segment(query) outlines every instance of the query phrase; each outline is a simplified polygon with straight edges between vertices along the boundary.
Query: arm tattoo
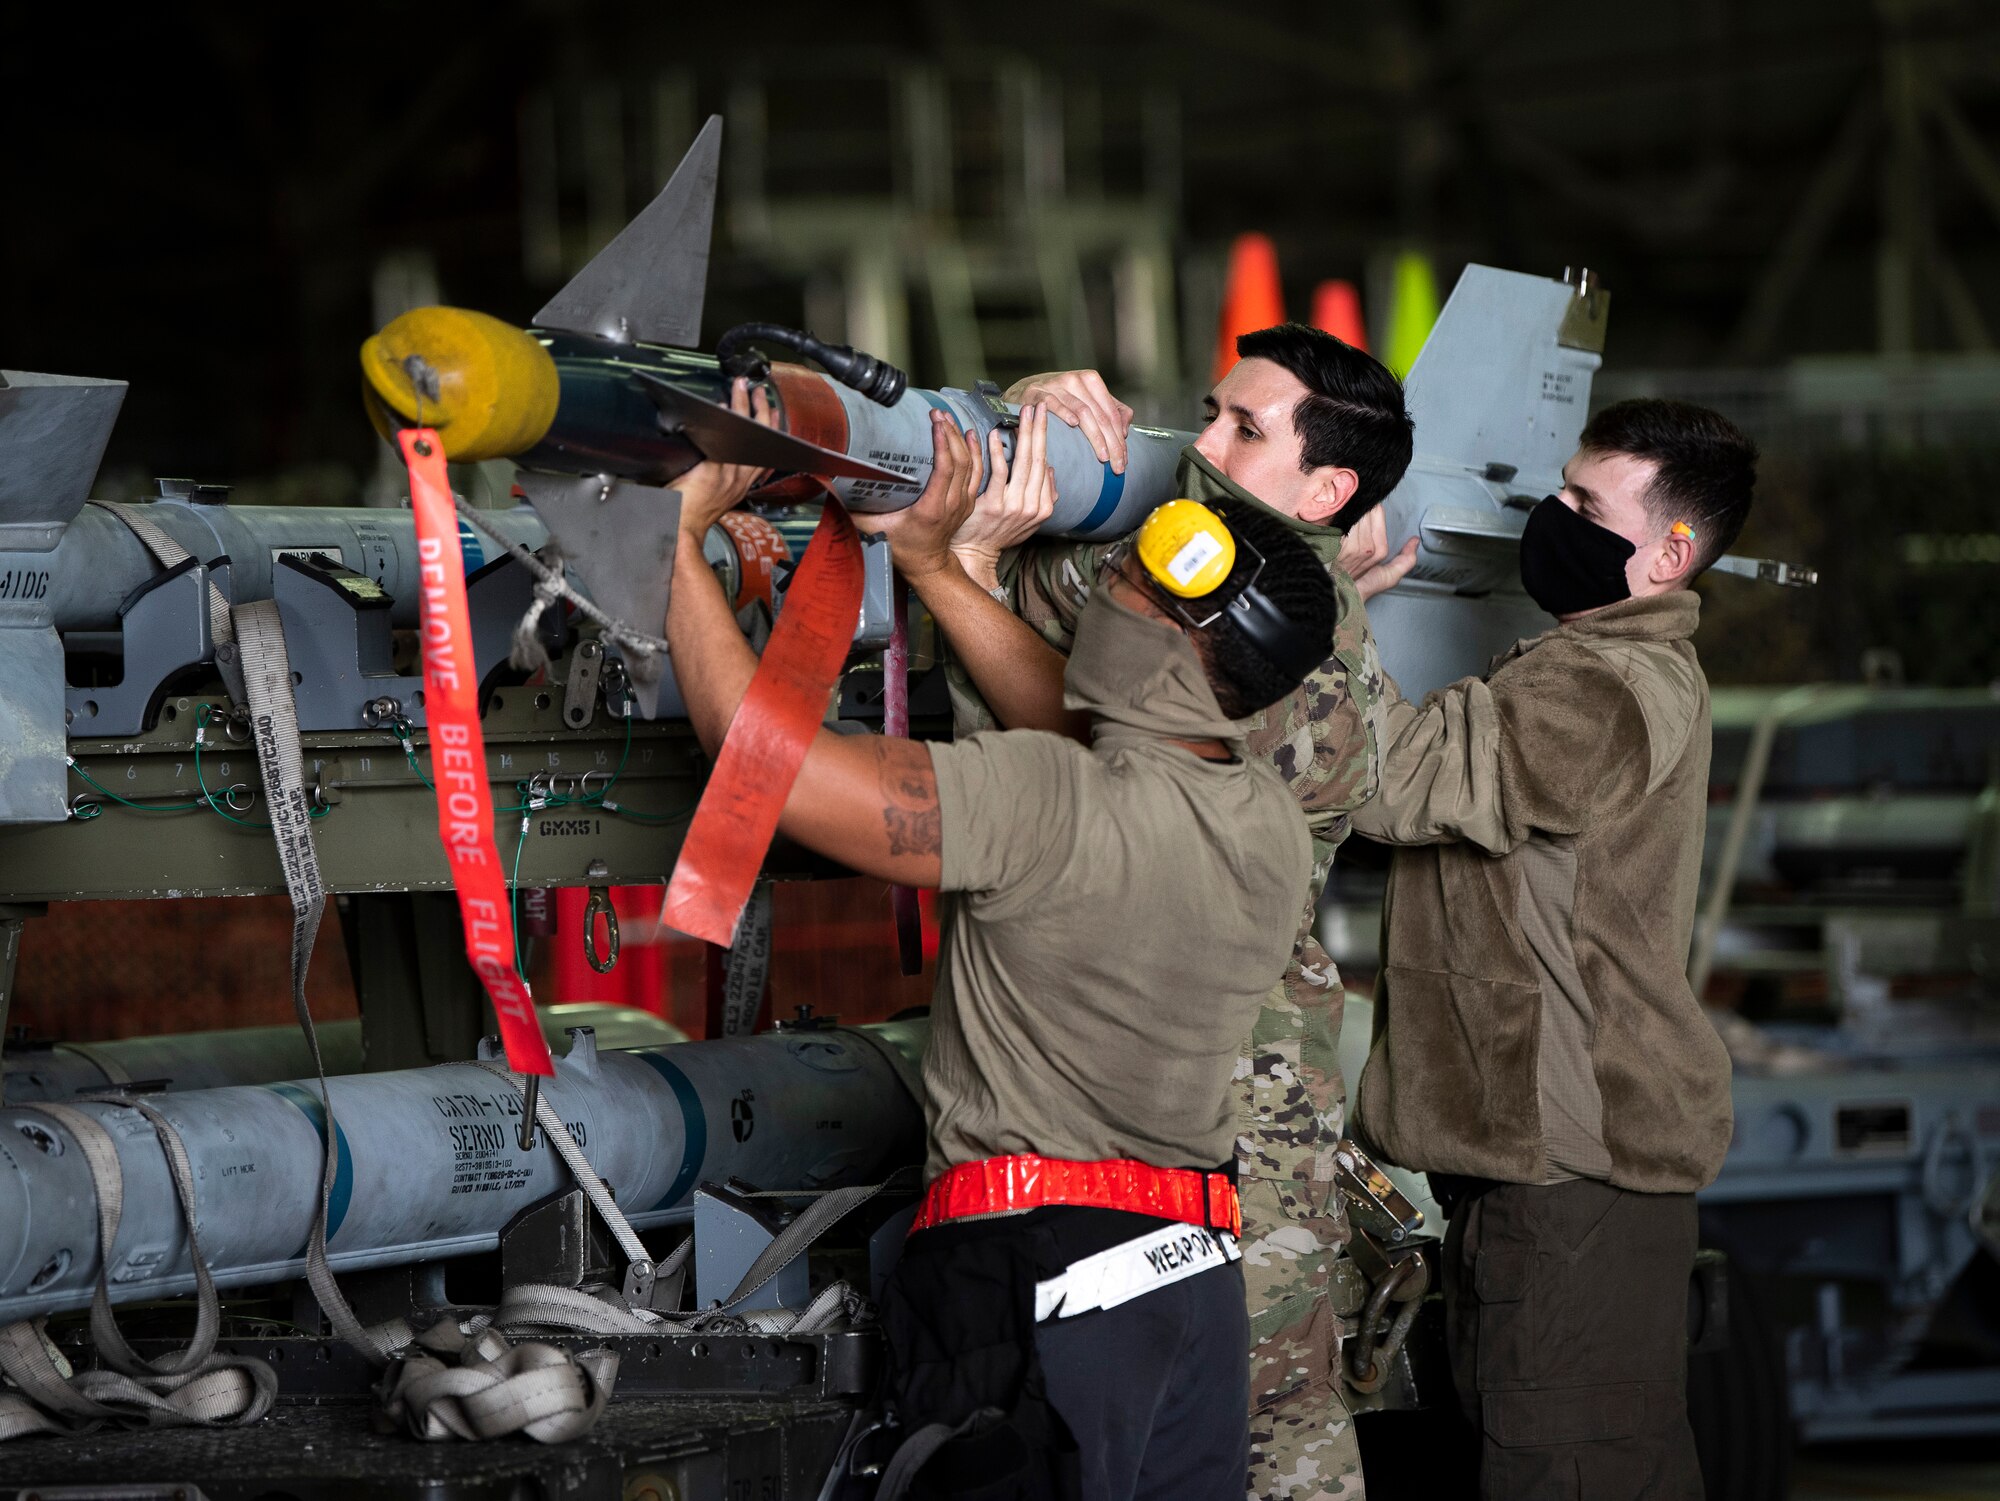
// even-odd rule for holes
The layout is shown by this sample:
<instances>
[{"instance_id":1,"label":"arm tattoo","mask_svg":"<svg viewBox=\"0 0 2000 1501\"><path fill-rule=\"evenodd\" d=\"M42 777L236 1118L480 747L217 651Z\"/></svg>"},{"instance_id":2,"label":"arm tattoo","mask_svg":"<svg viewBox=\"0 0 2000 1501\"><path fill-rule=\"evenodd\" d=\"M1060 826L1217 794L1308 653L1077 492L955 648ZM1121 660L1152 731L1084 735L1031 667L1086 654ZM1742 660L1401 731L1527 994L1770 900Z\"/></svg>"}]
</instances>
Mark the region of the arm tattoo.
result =
<instances>
[{"instance_id":1,"label":"arm tattoo","mask_svg":"<svg viewBox=\"0 0 2000 1501\"><path fill-rule=\"evenodd\" d=\"M883 816L891 855L938 855L941 850L941 816L937 796L936 779L927 754L913 744L882 738L875 747L880 785L884 799Z\"/></svg>"}]
</instances>

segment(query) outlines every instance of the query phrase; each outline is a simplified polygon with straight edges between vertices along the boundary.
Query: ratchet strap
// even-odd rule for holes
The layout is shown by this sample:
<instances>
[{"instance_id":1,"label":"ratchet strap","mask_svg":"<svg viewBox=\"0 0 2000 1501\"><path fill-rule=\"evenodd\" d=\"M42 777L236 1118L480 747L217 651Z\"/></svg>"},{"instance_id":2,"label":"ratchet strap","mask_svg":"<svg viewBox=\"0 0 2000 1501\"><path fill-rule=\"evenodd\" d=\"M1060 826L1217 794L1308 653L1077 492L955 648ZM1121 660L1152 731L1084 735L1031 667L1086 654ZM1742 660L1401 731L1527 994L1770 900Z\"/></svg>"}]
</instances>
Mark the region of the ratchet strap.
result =
<instances>
[{"instance_id":1,"label":"ratchet strap","mask_svg":"<svg viewBox=\"0 0 2000 1501\"><path fill-rule=\"evenodd\" d=\"M769 642L725 738L677 860L664 907L665 921L679 930L721 946L731 946L783 808L825 714L829 696L852 643L862 599L863 580L859 536L843 507L830 497L786 595Z\"/></svg>"},{"instance_id":2,"label":"ratchet strap","mask_svg":"<svg viewBox=\"0 0 2000 1501\"><path fill-rule=\"evenodd\" d=\"M456 510L447 474L444 447L433 429L402 430L397 438L408 468L420 568L421 636L426 713L438 801L439 826L463 920L467 958L492 1000L509 1066L516 1073L550 1076L554 1065L527 986L517 971L511 902L494 840L494 820L478 701L479 682L474 655Z\"/></svg>"},{"instance_id":3,"label":"ratchet strap","mask_svg":"<svg viewBox=\"0 0 2000 1501\"><path fill-rule=\"evenodd\" d=\"M1115 1209L1241 1234L1241 1213L1237 1187L1226 1173L1156 1167L1132 1160L1073 1161L1023 1154L978 1160L953 1166L927 1185L911 1233L956 1219L1062 1205Z\"/></svg>"},{"instance_id":4,"label":"ratchet strap","mask_svg":"<svg viewBox=\"0 0 2000 1501\"><path fill-rule=\"evenodd\" d=\"M293 1006L314 1065L323 1113L323 1156L318 1201L307 1249L307 1282L336 1334L379 1363L385 1352L371 1340L337 1285L327 1257L327 1209L338 1166L338 1132L321 1052L306 994L307 974L326 900L304 785L303 754L280 611L274 599L248 603L235 610L235 623L267 810L293 916L291 972Z\"/></svg>"}]
</instances>

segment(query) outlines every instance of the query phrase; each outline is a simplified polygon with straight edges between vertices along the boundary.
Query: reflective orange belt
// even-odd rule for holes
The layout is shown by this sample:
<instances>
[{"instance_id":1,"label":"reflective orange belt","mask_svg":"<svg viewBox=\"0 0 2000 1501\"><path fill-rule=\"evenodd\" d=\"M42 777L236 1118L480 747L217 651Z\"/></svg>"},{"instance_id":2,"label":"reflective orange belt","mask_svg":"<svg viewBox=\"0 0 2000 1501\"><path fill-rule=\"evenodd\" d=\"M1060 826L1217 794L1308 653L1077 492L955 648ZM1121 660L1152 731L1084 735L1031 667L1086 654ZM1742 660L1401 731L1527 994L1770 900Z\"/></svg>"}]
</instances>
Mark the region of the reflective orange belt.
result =
<instances>
[{"instance_id":1,"label":"reflective orange belt","mask_svg":"<svg viewBox=\"0 0 2000 1501\"><path fill-rule=\"evenodd\" d=\"M1223 1173L1156 1167L1128 1159L1082 1162L1015 1154L954 1165L927 1186L911 1233L960 1218L1059 1205L1093 1207L1126 1211L1241 1234L1241 1209L1236 1185Z\"/></svg>"}]
</instances>

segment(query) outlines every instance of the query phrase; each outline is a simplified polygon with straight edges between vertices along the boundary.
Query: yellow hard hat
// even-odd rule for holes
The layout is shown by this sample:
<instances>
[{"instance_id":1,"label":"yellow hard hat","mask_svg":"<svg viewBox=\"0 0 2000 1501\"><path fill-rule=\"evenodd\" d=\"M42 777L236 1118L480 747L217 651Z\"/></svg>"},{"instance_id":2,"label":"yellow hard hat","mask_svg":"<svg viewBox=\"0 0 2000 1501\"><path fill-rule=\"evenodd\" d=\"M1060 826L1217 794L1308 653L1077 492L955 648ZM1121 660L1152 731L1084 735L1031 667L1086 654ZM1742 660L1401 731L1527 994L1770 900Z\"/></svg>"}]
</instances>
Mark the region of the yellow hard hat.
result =
<instances>
[{"instance_id":1,"label":"yellow hard hat","mask_svg":"<svg viewBox=\"0 0 2000 1501\"><path fill-rule=\"evenodd\" d=\"M1181 598L1194 598L1211 593L1228 578L1236 560L1236 542L1228 527L1212 509L1191 499L1175 499L1155 508L1140 526L1135 536L1135 552L1148 576L1163 589Z\"/></svg>"},{"instance_id":2,"label":"yellow hard hat","mask_svg":"<svg viewBox=\"0 0 2000 1501\"><path fill-rule=\"evenodd\" d=\"M554 420L560 394L559 377L547 348L526 332L480 312L434 305L401 314L363 344L364 402L373 425L392 443L396 428L416 423L436 429L450 459L468 463L525 452L541 440Z\"/></svg>"}]
</instances>

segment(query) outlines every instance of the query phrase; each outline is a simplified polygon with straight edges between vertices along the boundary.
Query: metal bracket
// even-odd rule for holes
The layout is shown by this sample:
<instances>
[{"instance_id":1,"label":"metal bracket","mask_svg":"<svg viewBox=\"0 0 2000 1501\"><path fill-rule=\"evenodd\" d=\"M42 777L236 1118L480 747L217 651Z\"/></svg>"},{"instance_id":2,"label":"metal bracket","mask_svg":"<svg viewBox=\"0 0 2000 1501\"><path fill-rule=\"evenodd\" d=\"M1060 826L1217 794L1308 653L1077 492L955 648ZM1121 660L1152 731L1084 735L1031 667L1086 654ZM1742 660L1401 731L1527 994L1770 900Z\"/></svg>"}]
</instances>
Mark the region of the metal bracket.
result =
<instances>
[{"instance_id":1,"label":"metal bracket","mask_svg":"<svg viewBox=\"0 0 2000 1501\"><path fill-rule=\"evenodd\" d=\"M72 733L99 738L143 734L174 681L211 660L214 654L209 613L209 591L212 576L227 595L228 563L224 559L213 569L191 558L169 570L149 577L121 603L119 633L123 675L117 684L65 688L65 719ZM85 647L101 633L76 634L64 642L68 650Z\"/></svg>"},{"instance_id":2,"label":"metal bracket","mask_svg":"<svg viewBox=\"0 0 2000 1501\"><path fill-rule=\"evenodd\" d=\"M569 662L563 709L564 724L572 729L586 728L594 717L598 684L604 660L603 642L594 638L580 641Z\"/></svg>"},{"instance_id":3,"label":"metal bracket","mask_svg":"<svg viewBox=\"0 0 2000 1501\"><path fill-rule=\"evenodd\" d=\"M1018 430L1020 423L1019 414L1009 407L999 386L993 380L982 378L975 381L972 392L994 416L996 426L1009 432Z\"/></svg>"},{"instance_id":4,"label":"metal bracket","mask_svg":"<svg viewBox=\"0 0 2000 1501\"><path fill-rule=\"evenodd\" d=\"M588 1282L609 1282L617 1256L608 1230L580 1189L568 1189L522 1209L500 1232L501 1279L504 1289L537 1283L577 1289Z\"/></svg>"},{"instance_id":5,"label":"metal bracket","mask_svg":"<svg viewBox=\"0 0 2000 1501\"><path fill-rule=\"evenodd\" d=\"M696 1302L701 1308L721 1303L734 1292L758 1257L782 1231L788 1219L770 1200L754 1200L734 1186L705 1183L694 1192L694 1211ZM799 1254L733 1313L746 1313L773 1308L804 1308L810 1299L807 1257Z\"/></svg>"}]
</instances>

